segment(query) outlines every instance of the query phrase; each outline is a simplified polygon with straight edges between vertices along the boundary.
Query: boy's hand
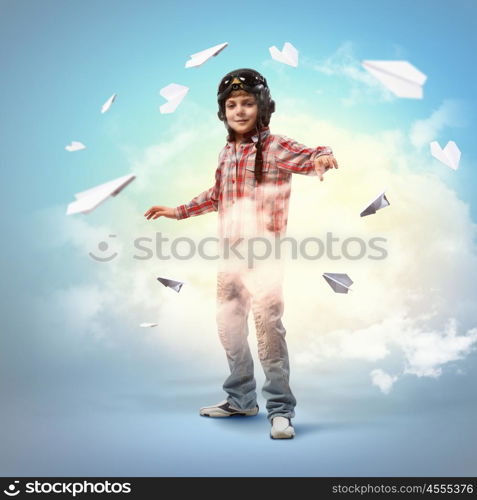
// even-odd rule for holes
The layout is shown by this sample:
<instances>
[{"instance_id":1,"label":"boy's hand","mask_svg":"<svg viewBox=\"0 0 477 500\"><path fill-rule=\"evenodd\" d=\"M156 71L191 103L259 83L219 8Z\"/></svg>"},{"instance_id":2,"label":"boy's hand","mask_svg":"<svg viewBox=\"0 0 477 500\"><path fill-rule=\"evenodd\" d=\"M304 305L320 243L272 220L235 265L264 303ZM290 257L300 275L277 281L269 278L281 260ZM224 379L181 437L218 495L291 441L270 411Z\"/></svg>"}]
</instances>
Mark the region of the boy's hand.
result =
<instances>
[{"instance_id":1,"label":"boy's hand","mask_svg":"<svg viewBox=\"0 0 477 500\"><path fill-rule=\"evenodd\" d=\"M176 219L175 209L173 208L162 206L152 206L144 215L149 221L152 217L152 219L156 219L161 216L163 216L169 218Z\"/></svg>"},{"instance_id":2,"label":"boy's hand","mask_svg":"<svg viewBox=\"0 0 477 500\"><path fill-rule=\"evenodd\" d=\"M320 181L324 181L323 175L326 171L332 168L338 168L338 164L336 160L332 154L327 154L329 155L324 155L320 156L314 160L315 169L320 179Z\"/></svg>"}]
</instances>

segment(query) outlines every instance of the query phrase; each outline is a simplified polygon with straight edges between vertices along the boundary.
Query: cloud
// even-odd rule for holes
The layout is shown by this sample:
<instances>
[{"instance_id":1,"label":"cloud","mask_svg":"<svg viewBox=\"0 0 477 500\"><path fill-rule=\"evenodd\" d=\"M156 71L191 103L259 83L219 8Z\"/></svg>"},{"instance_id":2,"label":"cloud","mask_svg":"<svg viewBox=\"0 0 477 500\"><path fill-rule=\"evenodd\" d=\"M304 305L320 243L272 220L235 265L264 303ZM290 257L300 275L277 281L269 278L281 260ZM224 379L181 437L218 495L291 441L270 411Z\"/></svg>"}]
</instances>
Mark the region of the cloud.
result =
<instances>
[{"instance_id":1,"label":"cloud","mask_svg":"<svg viewBox=\"0 0 477 500\"><path fill-rule=\"evenodd\" d=\"M117 238L117 227L112 219L101 224L95 216L80 214L69 216L65 215L64 207L50 207L50 208L37 213L37 219L39 223L44 223L45 220L50 220L54 225L55 230L51 232L46 244L53 248L68 246L82 255L86 255L90 252L98 256L102 256L102 252L98 247L102 241L107 244L111 252L116 251L121 252L121 240ZM115 209L112 207L118 204L117 200L124 199L125 191L116 199L112 198L107 200L103 206L97 208L98 211ZM92 219L95 219L95 223L91 223ZM103 255L109 255L108 252Z\"/></svg>"},{"instance_id":2,"label":"cloud","mask_svg":"<svg viewBox=\"0 0 477 500\"><path fill-rule=\"evenodd\" d=\"M101 314L105 310L107 302L107 296L103 287L98 284L81 285L59 288L46 297L37 297L35 301L35 313L41 323L49 326L52 331L67 333L74 344L80 338L90 337L94 342L101 341L108 343L108 330L101 318Z\"/></svg>"},{"instance_id":3,"label":"cloud","mask_svg":"<svg viewBox=\"0 0 477 500\"><path fill-rule=\"evenodd\" d=\"M309 364L315 364L328 359L345 359L366 361L370 363L381 362L390 357L392 353L399 352L403 357L403 363L402 374L436 378L442 374L443 367L448 363L462 359L473 351L477 342L477 328L459 333L457 327L457 322L453 317L442 328L433 330L429 329L429 317L425 315L418 317L407 317L402 315L389 318L380 323L376 323L360 329L332 330L309 341L311 348L298 357L299 362ZM373 383L382 388L375 380L373 376Z\"/></svg>"},{"instance_id":4,"label":"cloud","mask_svg":"<svg viewBox=\"0 0 477 500\"><path fill-rule=\"evenodd\" d=\"M470 329L462 335L458 335L457 330L457 322L453 317L442 331L429 331L409 330L404 332L399 342L402 349L406 357L406 365L405 373L412 374L422 377L426 376L436 378L440 376L442 372L442 366L447 363L461 359L472 351L477 340L477 328Z\"/></svg>"},{"instance_id":5,"label":"cloud","mask_svg":"<svg viewBox=\"0 0 477 500\"><path fill-rule=\"evenodd\" d=\"M449 99L443 102L439 108L432 112L429 118L418 120L412 125L410 133L410 139L412 143L416 148L421 149L425 146L428 147L429 143L439 138L442 131L448 127L460 127L465 126L468 122L467 113L463 102Z\"/></svg>"},{"instance_id":6,"label":"cloud","mask_svg":"<svg viewBox=\"0 0 477 500\"><path fill-rule=\"evenodd\" d=\"M331 144L343 169L327 173L325 182L317 186L312 179L296 176L290 205L289 232L300 238L312 234L323 239L328 231L336 238L335 253L339 254L347 237L360 237L367 248L363 258L356 260L322 258L317 262L301 261L287 263L287 289L292 291L287 297L285 313L290 332L289 341L297 363L316 365L331 359L363 360L370 363L383 362L398 352L403 358L402 372L410 375L438 377L448 363L464 358L475 348L477 316L471 305L477 298L471 277L477 273L477 258L475 245L476 227L469 214L469 208L440 177L428 173L428 164L433 161L426 152L421 155L411 152L404 130L387 130L373 136L363 133L336 128L326 122L314 122L310 117L290 112L274 124L287 130L287 134L307 144ZM353 292L346 295L332 294L321 276L323 272L346 272L354 279ZM358 215L364 203L385 189L391 205L374 215L362 219ZM386 238L387 258L380 260L371 260L370 242L373 237ZM297 290L301 290L306 299L297 296Z\"/></svg>"},{"instance_id":7,"label":"cloud","mask_svg":"<svg viewBox=\"0 0 477 500\"><path fill-rule=\"evenodd\" d=\"M384 371L380 369L375 369L370 372L373 385L376 385L384 394L388 394L398 377L390 375Z\"/></svg>"},{"instance_id":8,"label":"cloud","mask_svg":"<svg viewBox=\"0 0 477 500\"><path fill-rule=\"evenodd\" d=\"M348 107L365 102L373 102L390 101L397 98L377 80L362 68L361 61L355 55L355 50L352 42L348 41L341 44L335 52L330 56L320 61L315 61L309 58L303 58L303 65L327 76L340 78L345 81L350 93L341 99L342 104Z\"/></svg>"},{"instance_id":9,"label":"cloud","mask_svg":"<svg viewBox=\"0 0 477 500\"><path fill-rule=\"evenodd\" d=\"M407 131L387 130L372 134L336 126L310 116L305 109L288 101L281 106L281 113L274 118L273 129L310 146L328 144L332 146L341 168L327 173L322 184L316 178L294 175L287 234L300 240L309 237L325 238L327 232L332 233L338 260L325 255L318 260L302 259L286 261L284 283L285 305L284 321L293 363L316 366L325 360L342 359L384 364L396 354L402 358L402 372L410 376L438 377L449 363L461 360L475 348L477 319L475 309L477 295L472 278L477 272L477 257L474 242L476 227L469 215L469 208L441 178L428 174L429 154L420 155L410 149ZM217 155L225 134L220 126L205 123L179 139L173 137L149 148L134 161L135 170L144 181L102 207L94 217L73 219L50 214L41 224L46 228L55 228L57 242L75 248L92 281L67 291L69 305L76 296L91 306L90 293L101 306L98 310L91 308L80 317L93 322L96 341L111 338L121 341L109 325L112 317L119 317L125 338L149 344L171 359L187 359L191 366L204 363L204 359L224 360L215 325L216 263L195 258L191 260L134 259L131 240L138 235L153 238L157 230L171 239L178 237L197 238L216 235L217 215L210 214L181 221L166 220L146 221L142 215L149 204L145 200L174 205L187 201L213 183ZM86 255L90 245L110 232L118 234L121 255L111 263L97 264ZM346 295L333 293L322 277L323 272L346 272L354 280L353 291ZM358 216L365 203L384 189L392 205L374 215L362 218ZM364 243L365 252L360 259L343 258L343 246L349 237L358 238ZM162 275L187 281L179 295L159 285L155 278ZM374 260L370 240L383 237L387 258ZM62 292L53 292L48 300L51 314L63 308ZM158 322L158 328L138 334L136 326L145 321ZM210 148L196 138L209 137ZM380 388L387 387L378 371Z\"/></svg>"}]
</instances>

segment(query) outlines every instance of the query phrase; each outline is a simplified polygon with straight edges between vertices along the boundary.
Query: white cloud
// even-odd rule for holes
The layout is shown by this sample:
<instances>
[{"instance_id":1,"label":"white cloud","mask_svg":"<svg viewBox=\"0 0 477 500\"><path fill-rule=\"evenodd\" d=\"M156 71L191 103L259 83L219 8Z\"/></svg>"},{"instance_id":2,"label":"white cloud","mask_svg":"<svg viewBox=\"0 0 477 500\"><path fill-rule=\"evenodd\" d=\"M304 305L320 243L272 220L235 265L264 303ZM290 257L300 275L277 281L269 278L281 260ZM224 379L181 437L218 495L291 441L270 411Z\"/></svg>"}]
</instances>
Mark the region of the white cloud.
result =
<instances>
[{"instance_id":1,"label":"white cloud","mask_svg":"<svg viewBox=\"0 0 477 500\"><path fill-rule=\"evenodd\" d=\"M451 319L442 331L428 331L410 330L402 333L399 343L405 354L407 363L405 373L436 378L440 376L442 372L442 366L449 362L461 359L472 351L477 340L477 327L470 330L459 336L457 330L457 323L455 319Z\"/></svg>"},{"instance_id":2,"label":"white cloud","mask_svg":"<svg viewBox=\"0 0 477 500\"><path fill-rule=\"evenodd\" d=\"M375 261L365 258L358 261L334 260L325 257L317 261L287 263L288 272L285 292L289 291L285 313L290 332L289 340L297 362L318 364L322 361L335 358L382 362L398 351L404 356L403 371L409 374L436 377L447 363L463 358L472 350L477 341L473 329L477 323L477 316L471 305L477 298L471 277L477 274L477 259L474 242L477 228L469 216L469 209L439 177L427 173L427 166L432 160L426 152L421 156L408 151L405 131L384 131L374 137L354 131L339 130L325 122L315 122L306 116L289 113L274 124L287 129L287 134L311 145L331 144L343 169L327 173L325 183L317 184L311 179L295 176L289 219L289 232L299 237L314 235L324 239L327 232L340 239L335 248L349 236L360 236L367 244L367 255L371 254L369 247L370 238L378 236L387 238L388 258ZM333 294L322 278L322 272L347 272L354 281L354 292L345 295ZM365 202L385 188L391 205L385 209L365 219L357 216ZM454 317L459 319L459 329L449 329ZM297 290L302 290L303 297L297 296Z\"/></svg>"},{"instance_id":3,"label":"white cloud","mask_svg":"<svg viewBox=\"0 0 477 500\"><path fill-rule=\"evenodd\" d=\"M370 372L373 385L375 385L385 394L389 393L393 385L396 381L398 377L390 375L384 371L380 369L375 369Z\"/></svg>"},{"instance_id":4,"label":"white cloud","mask_svg":"<svg viewBox=\"0 0 477 500\"><path fill-rule=\"evenodd\" d=\"M390 101L397 98L388 90L375 78L362 68L361 61L355 55L355 51L353 43L348 41L341 44L338 48L332 55L325 59L320 61L315 61L309 58L303 58L303 65L321 73L327 76L331 76L344 79L348 85L349 90L349 94L341 99L342 104L346 106L352 106L359 103L368 102Z\"/></svg>"},{"instance_id":5,"label":"white cloud","mask_svg":"<svg viewBox=\"0 0 477 500\"><path fill-rule=\"evenodd\" d=\"M405 131L390 130L375 134L339 128L327 122L317 120L289 104L281 105L280 114L274 117L273 130L310 145L332 145L341 168L326 174L325 182L303 176L294 176L289 218L289 235L301 239L312 236L324 238L329 231L337 238L336 248L339 253L346 238L359 236L366 244L365 256L359 260L323 258L317 261L303 259L286 263L284 321L293 362L317 364L326 359L348 359L383 364L395 352L403 356L403 371L409 375L437 377L448 363L464 358L477 343L475 305L477 294L471 277L476 275L477 259L474 243L476 228L470 217L468 208L438 175L428 175L426 167L432 158L408 150L409 143ZM141 333L137 340L165 347L171 356L189 357L200 363L209 356L224 357L215 330L215 262L149 259L141 262L132 258L131 237L161 231L169 237L215 235L216 213L181 221L163 220L145 221L142 215L152 199L156 204L184 203L213 183L216 159L224 131L218 123L212 131L209 122L190 133L150 148L135 163L135 170L143 180L136 192L133 185L128 193L103 206L95 217L66 222L58 228L63 242L67 241L84 253L88 269L98 277L90 287L102 308L82 316L96 322L102 314L117 315L135 325L147 320L160 323L157 329ZM87 257L89 246L109 232L118 233L122 256L109 264L97 264ZM346 295L333 293L322 277L322 272L347 272L354 281L353 292ZM385 187L391 206L369 217L358 217L363 205ZM155 278L161 275L182 278L189 283L178 294L159 285ZM386 238L387 259L372 261L369 240L375 237ZM212 153L198 137L209 137L214 146ZM57 220L48 219L47 227L58 227ZM53 306L62 294L52 293ZM100 333L107 336L108 326L105 322ZM138 336L136 329L129 335Z\"/></svg>"},{"instance_id":6,"label":"white cloud","mask_svg":"<svg viewBox=\"0 0 477 500\"><path fill-rule=\"evenodd\" d=\"M90 252L95 255L101 256L108 256L117 251L121 252L122 247L121 243L121 239L117 237L117 227L113 220L106 223L97 222L98 218L93 215L78 214L73 216L68 216L64 215L63 207L54 207L39 214L40 219L54 219L54 223L55 231L52 231L51 236L48 240L48 244L53 247L60 247L64 245L68 245L74 248L81 254L87 254ZM124 202L124 194L122 194L116 199L108 199L104 205L96 210L115 210L111 205L117 206L120 199ZM108 246L109 253L105 250L101 251L98 247L102 243ZM95 223L91 222L95 219Z\"/></svg>"},{"instance_id":7,"label":"white cloud","mask_svg":"<svg viewBox=\"0 0 477 500\"><path fill-rule=\"evenodd\" d=\"M79 285L57 289L48 296L41 296L36 298L36 313L40 322L48 326L51 332L57 332L63 336L72 334L79 338L89 337L97 341L109 343L107 327L105 330L101 317L102 312L104 312L107 301L107 296L103 287L98 284Z\"/></svg>"},{"instance_id":8,"label":"white cloud","mask_svg":"<svg viewBox=\"0 0 477 500\"><path fill-rule=\"evenodd\" d=\"M438 109L434 111L428 118L418 120L411 126L410 137L412 143L416 148L420 149L424 147L428 147L429 143L438 139L442 131L447 127L455 127L464 126L467 122L466 111L463 103L455 100L445 100ZM448 142L445 139L444 145ZM451 140L452 138L447 139Z\"/></svg>"},{"instance_id":9,"label":"white cloud","mask_svg":"<svg viewBox=\"0 0 477 500\"><path fill-rule=\"evenodd\" d=\"M319 336L313 331L309 332L309 348L296 358L300 363L315 364L326 359L340 359L361 360L371 362L384 361L393 352L400 352L404 358L403 373L423 377L438 378L442 373L443 368L447 363L462 359L475 349L477 341L477 328L460 333L457 330L457 322L452 318L442 328L431 330L429 324L432 318L425 314L412 317L402 315L388 318L382 322L371 324L365 328L342 330L331 330Z\"/></svg>"}]
</instances>

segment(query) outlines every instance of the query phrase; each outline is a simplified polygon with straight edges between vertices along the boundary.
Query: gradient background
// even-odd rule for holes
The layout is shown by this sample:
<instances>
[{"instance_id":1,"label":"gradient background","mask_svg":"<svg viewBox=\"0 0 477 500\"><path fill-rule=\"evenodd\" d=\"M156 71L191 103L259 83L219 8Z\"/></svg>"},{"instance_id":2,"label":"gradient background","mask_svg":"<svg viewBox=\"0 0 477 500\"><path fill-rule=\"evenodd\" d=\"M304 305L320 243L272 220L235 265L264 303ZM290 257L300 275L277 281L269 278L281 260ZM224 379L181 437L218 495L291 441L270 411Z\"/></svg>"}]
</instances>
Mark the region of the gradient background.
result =
<instances>
[{"instance_id":1,"label":"gradient background","mask_svg":"<svg viewBox=\"0 0 477 500\"><path fill-rule=\"evenodd\" d=\"M475 1L380 1L212 2L120 1L0 0L2 206L2 329L0 355L0 474L9 476L475 476L477 471L476 404L477 354L476 224L477 146L475 139L477 7ZM272 442L263 408L258 418L226 421L198 418L198 407L222 400L221 386L228 367L215 331L215 261L134 259L133 238L154 237L156 230L169 238L215 236L216 213L182 221L145 221L143 214L152 204L179 205L211 186L225 130L216 117L215 91L218 81L228 70L246 66L264 72L278 106L270 128L311 146L330 144L341 166L320 184L316 178L294 177L288 233L298 238L323 237L329 230L337 237L387 237L387 260L299 260L286 262L285 317L292 368L292 386L297 397L296 440ZM395 98L360 67L364 59L405 59L428 75L422 100ZM132 172L138 178L119 195L88 215L64 216L75 193ZM463 153L458 172L431 158L428 143L455 140ZM161 116L159 90L173 81L191 89L175 113ZM268 47L289 41L301 52L298 69L271 60ZM324 272L348 272L355 282L353 294L334 294L320 275ZM199 68L184 69L189 55L227 40L229 47ZM385 188L392 206L368 218L358 217L365 204ZM87 256L104 240L118 256L109 263L100 263ZM156 282L160 274L187 281L179 295ZM84 142L86 150L70 153L63 148L73 140ZM119 95L108 113L100 114L101 105L115 92ZM142 329L139 322L158 321L158 328ZM263 377L257 362L257 380L260 387ZM256 359L253 325L250 341Z\"/></svg>"}]
</instances>

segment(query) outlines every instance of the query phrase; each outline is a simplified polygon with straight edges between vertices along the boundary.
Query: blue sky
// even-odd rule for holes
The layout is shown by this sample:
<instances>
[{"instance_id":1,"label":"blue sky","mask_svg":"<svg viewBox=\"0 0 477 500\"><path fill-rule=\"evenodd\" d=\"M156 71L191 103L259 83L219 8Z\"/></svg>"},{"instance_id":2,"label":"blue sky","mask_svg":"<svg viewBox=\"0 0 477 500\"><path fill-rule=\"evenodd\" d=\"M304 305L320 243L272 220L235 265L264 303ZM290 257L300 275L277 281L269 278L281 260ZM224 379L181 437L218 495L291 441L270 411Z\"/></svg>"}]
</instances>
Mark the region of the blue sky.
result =
<instances>
[{"instance_id":1,"label":"blue sky","mask_svg":"<svg viewBox=\"0 0 477 500\"><path fill-rule=\"evenodd\" d=\"M131 2L16 2L2 1L2 51L3 83L2 107L5 118L1 128L6 162L15 157L15 180L7 202L15 204L17 188L24 189L32 175L41 182L42 189L27 189L28 198L38 206L65 202L63 192L52 187L50 180L56 178L69 193L81 179L72 174L85 158L67 158L71 168L59 168L66 159L62 145L80 135L96 153L89 166L92 172L114 172L129 167L117 145L139 149L163 137L176 117L158 115L157 108L163 102L157 91L172 80L192 87L188 100L201 105L211 113L215 105L214 90L222 74L234 67L251 66L265 71L279 106L282 95L307 96L312 113L368 130L378 129L401 120L409 121L420 117L439 106L444 98L464 100L466 109L475 110L474 96L475 70L471 63L475 47L472 16L475 8L472 2L458 1L452 9L429 2L339 2L328 4L299 2L295 12L288 12L287 2L254 4L241 3L240 12L219 2L205 2L203 7L190 7L179 12L174 2L140 2L136 8ZM397 100L386 105L366 101L349 109L340 105L340 99L349 92L349 81L311 71L309 66L327 59L348 41L356 59L408 59L429 76L424 100ZM308 65L295 70L274 64L264 67L270 44L280 45L277 34L285 40L294 39ZM184 69L188 54L227 40L231 46L221 55L199 70ZM114 90L119 94L116 116L101 116L96 111ZM466 158L472 158L471 126L458 131L460 144ZM461 189L470 202L470 194L465 187L473 180L463 168ZM278 85L280 71L288 77L284 85ZM326 91L314 96L316 90Z\"/></svg>"},{"instance_id":2,"label":"blue sky","mask_svg":"<svg viewBox=\"0 0 477 500\"><path fill-rule=\"evenodd\" d=\"M214 331L214 267L200 262L139 262L131 259L131 239L161 231L172 237L215 234L214 214L195 220L146 223L141 215L153 204L179 205L212 184L217 155L224 141L225 129L216 117L215 91L218 81L229 69L254 67L267 77L277 108L271 130L313 145L330 144L342 168L320 186L302 178L294 180L289 231L303 237L310 230L389 237L390 259L382 263L339 263L354 276L358 291L346 304L323 285L308 284L315 271L308 262L290 263L288 270L286 320L299 402L296 441L292 443L293 475L475 475L475 402L467 396L475 390L476 269L475 224L477 220L476 187L475 96L476 2L390 1L294 2L292 11L289 2L193 2L114 1L0 0L1 123L0 137L3 172L2 314L5 330L0 351L0 390L7 407L0 431L10 450L0 452L0 469L7 475L213 475L284 474L263 418L252 422L216 423L197 418L197 407L220 399L226 363ZM428 76L422 100L394 98L367 76L359 61L407 59ZM87 217L63 215L75 193L131 172L138 176L134 183ZM455 173L429 156L427 137L444 144L453 139L462 151L461 167ZM392 206L365 223L349 215L386 184ZM160 89L173 81L191 88L175 114L160 115ZM122 257L105 266L87 257L110 234L116 234ZM294 69L271 60L267 47L291 41L300 53L300 65ZM192 285L176 296L156 287L156 273L184 275ZM227 40L229 47L199 68L183 68L190 54ZM257 459L225 466L219 442L237 446L238 458L254 450ZM212 468L202 467L202 448L217 439ZM412 441L402 444L407 432L435 443L432 451ZM159 330L138 331L137 323L151 319L160 322ZM74 139L86 143L86 150L69 154L64 147ZM100 114L100 106L114 91L119 95L109 112ZM164 436L164 425L169 429L167 454L153 448ZM379 390L379 374L390 377L392 390ZM346 442L360 447L361 456L348 455ZM123 428L131 430L134 442L124 435ZM102 460L90 460L100 449ZM453 465L440 457L453 457Z\"/></svg>"}]
</instances>

